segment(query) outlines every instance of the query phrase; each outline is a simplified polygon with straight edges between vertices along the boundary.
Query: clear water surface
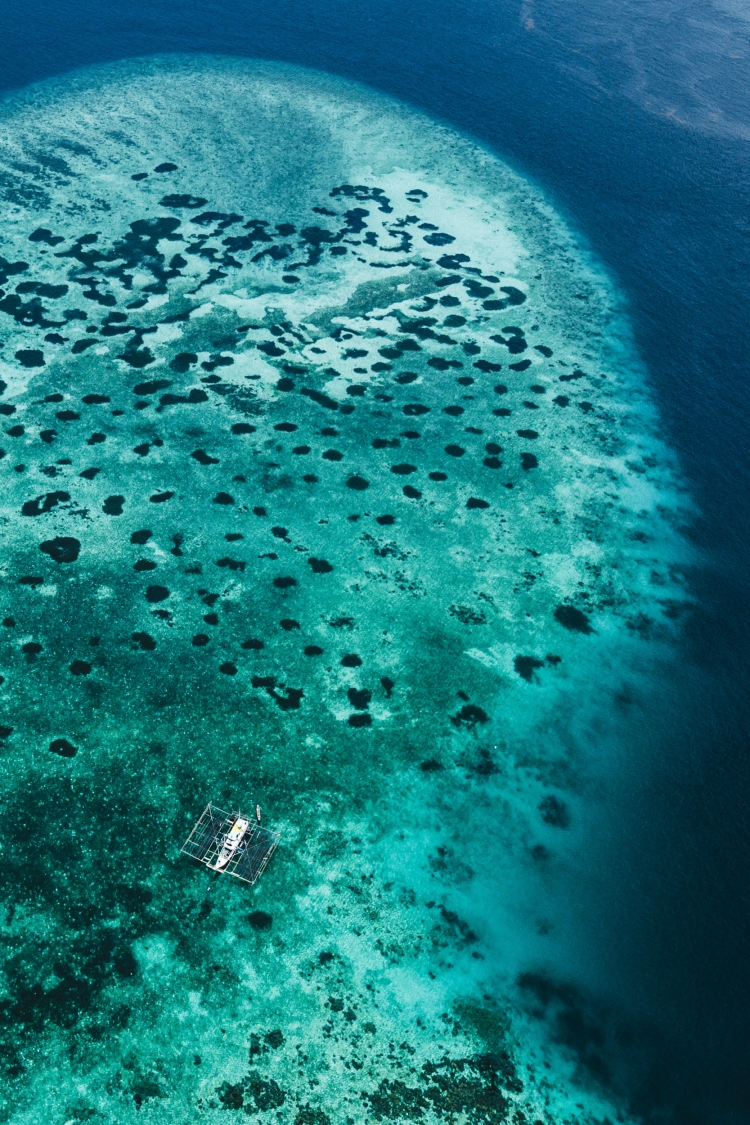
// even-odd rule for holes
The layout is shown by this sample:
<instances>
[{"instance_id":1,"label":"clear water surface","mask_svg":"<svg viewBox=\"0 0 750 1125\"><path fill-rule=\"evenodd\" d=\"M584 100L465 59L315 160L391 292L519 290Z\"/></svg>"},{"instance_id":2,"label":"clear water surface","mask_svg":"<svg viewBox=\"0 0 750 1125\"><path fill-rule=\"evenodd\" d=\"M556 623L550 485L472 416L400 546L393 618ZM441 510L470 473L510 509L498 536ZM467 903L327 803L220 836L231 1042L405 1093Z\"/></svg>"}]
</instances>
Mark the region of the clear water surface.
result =
<instances>
[{"instance_id":1,"label":"clear water surface","mask_svg":"<svg viewBox=\"0 0 750 1125\"><path fill-rule=\"evenodd\" d=\"M278 1122L745 1120L746 831L744 827L745 415L739 380L747 350L743 303L746 22L729 7L574 12L561 5L450 9L278 5L173 9L40 4L9 9L3 114L2 383L4 929L4 1119L10 1121L224 1121L226 1112ZM179 845L208 798L235 807L261 802L283 845L255 890L212 878L179 856Z\"/></svg>"}]
</instances>

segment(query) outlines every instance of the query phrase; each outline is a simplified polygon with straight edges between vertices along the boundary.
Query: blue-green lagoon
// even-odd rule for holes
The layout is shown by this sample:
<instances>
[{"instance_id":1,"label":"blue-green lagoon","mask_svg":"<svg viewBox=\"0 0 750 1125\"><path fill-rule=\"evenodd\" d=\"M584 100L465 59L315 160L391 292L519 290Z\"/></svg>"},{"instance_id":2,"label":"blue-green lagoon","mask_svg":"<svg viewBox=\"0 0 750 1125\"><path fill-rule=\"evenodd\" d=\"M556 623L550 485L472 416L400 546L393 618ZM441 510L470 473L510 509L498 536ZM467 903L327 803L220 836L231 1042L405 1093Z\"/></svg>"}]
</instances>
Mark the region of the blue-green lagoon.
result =
<instances>
[{"instance_id":1,"label":"blue-green lagoon","mask_svg":"<svg viewBox=\"0 0 750 1125\"><path fill-rule=\"evenodd\" d=\"M690 553L679 531L691 509L674 458L664 445L618 291L537 188L472 141L382 95L317 72L236 60L169 56L84 71L16 94L2 108L0 318L3 576L2 640L3 936L4 1119L20 1125L241 1120L311 1125L384 1121L558 1123L628 1119L594 1079L607 1045L591 1040L589 1070L542 1016L584 1020L576 996L550 983L555 965L597 985L596 937L581 919L615 776L628 769L628 738L659 727L676 655ZM249 811L257 800L283 842L256 888L211 875L178 852L207 801Z\"/></svg>"}]
</instances>

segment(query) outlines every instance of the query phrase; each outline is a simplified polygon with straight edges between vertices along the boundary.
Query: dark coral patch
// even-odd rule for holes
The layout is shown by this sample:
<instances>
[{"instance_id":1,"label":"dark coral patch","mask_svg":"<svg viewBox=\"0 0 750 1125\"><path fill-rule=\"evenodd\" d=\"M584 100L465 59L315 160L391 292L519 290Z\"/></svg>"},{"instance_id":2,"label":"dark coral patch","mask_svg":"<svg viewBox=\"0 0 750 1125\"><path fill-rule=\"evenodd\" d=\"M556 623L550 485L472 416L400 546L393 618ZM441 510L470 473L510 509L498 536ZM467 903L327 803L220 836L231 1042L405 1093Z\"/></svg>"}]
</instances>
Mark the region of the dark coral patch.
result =
<instances>
[{"instance_id":1,"label":"dark coral patch","mask_svg":"<svg viewBox=\"0 0 750 1125\"><path fill-rule=\"evenodd\" d=\"M548 795L542 799L539 805L539 809L543 821L550 826L565 829L569 827L570 821L570 814L567 805L561 800L553 795Z\"/></svg>"},{"instance_id":2,"label":"dark coral patch","mask_svg":"<svg viewBox=\"0 0 750 1125\"><path fill-rule=\"evenodd\" d=\"M518 675L530 684L533 680L535 671L544 665L543 661L531 656L517 655L514 661L514 668Z\"/></svg>"},{"instance_id":3,"label":"dark coral patch","mask_svg":"<svg viewBox=\"0 0 750 1125\"><path fill-rule=\"evenodd\" d=\"M336 401L321 393L313 389L302 387L300 393L320 405L331 410L338 411L340 406Z\"/></svg>"},{"instance_id":4,"label":"dark coral patch","mask_svg":"<svg viewBox=\"0 0 750 1125\"><path fill-rule=\"evenodd\" d=\"M130 366L135 369L141 369L154 362L155 358L152 352L147 347L139 348L131 346L122 353L118 354L117 358L121 359Z\"/></svg>"},{"instance_id":5,"label":"dark coral patch","mask_svg":"<svg viewBox=\"0 0 750 1125\"><path fill-rule=\"evenodd\" d=\"M589 618L580 610L570 605L562 604L555 608L553 615L556 621L569 631L576 632L583 634L589 634L593 632Z\"/></svg>"},{"instance_id":6,"label":"dark coral patch","mask_svg":"<svg viewBox=\"0 0 750 1125\"><path fill-rule=\"evenodd\" d=\"M154 381L140 383L133 387L133 391L136 395L143 396L152 395L158 391L166 388L171 385L171 380L152 380Z\"/></svg>"},{"instance_id":7,"label":"dark coral patch","mask_svg":"<svg viewBox=\"0 0 750 1125\"><path fill-rule=\"evenodd\" d=\"M38 516L46 513L55 508L58 504L70 501L70 494L64 491L57 491L38 497L23 504L21 510L22 515L30 517Z\"/></svg>"},{"instance_id":8,"label":"dark coral patch","mask_svg":"<svg viewBox=\"0 0 750 1125\"><path fill-rule=\"evenodd\" d=\"M485 723L490 719L487 714L480 706L467 703L453 716L451 716L451 723L456 727L466 726L472 728L479 723Z\"/></svg>"},{"instance_id":9,"label":"dark coral patch","mask_svg":"<svg viewBox=\"0 0 750 1125\"><path fill-rule=\"evenodd\" d=\"M123 514L123 506L126 498L122 495L114 495L105 499L101 510L106 514L113 516L118 516Z\"/></svg>"},{"instance_id":10,"label":"dark coral patch","mask_svg":"<svg viewBox=\"0 0 750 1125\"><path fill-rule=\"evenodd\" d=\"M154 604L166 600L170 595L168 588L158 584L147 586L145 597L147 602Z\"/></svg>"},{"instance_id":11,"label":"dark coral patch","mask_svg":"<svg viewBox=\"0 0 750 1125\"><path fill-rule=\"evenodd\" d=\"M219 463L219 459L211 456L203 449L199 449L192 452L190 456L202 466L214 465Z\"/></svg>"},{"instance_id":12,"label":"dark coral patch","mask_svg":"<svg viewBox=\"0 0 750 1125\"><path fill-rule=\"evenodd\" d=\"M438 357L434 357L428 360L428 365L436 369L442 371L451 368L462 368L463 364L459 361L455 360L448 360Z\"/></svg>"},{"instance_id":13,"label":"dark coral patch","mask_svg":"<svg viewBox=\"0 0 750 1125\"><path fill-rule=\"evenodd\" d=\"M65 758L71 758L77 755L77 748L68 740L64 738L58 738L50 742L49 746L49 750L53 753Z\"/></svg>"},{"instance_id":14,"label":"dark coral patch","mask_svg":"<svg viewBox=\"0 0 750 1125\"><path fill-rule=\"evenodd\" d=\"M365 712L361 712L350 715L348 720L348 724L353 727L358 728L369 727L372 722L372 718L370 714Z\"/></svg>"},{"instance_id":15,"label":"dark coral patch","mask_svg":"<svg viewBox=\"0 0 750 1125\"><path fill-rule=\"evenodd\" d=\"M328 573L333 572L333 567L330 563L323 559L315 558L312 557L307 560L313 572L317 574Z\"/></svg>"},{"instance_id":16,"label":"dark coral patch","mask_svg":"<svg viewBox=\"0 0 750 1125\"><path fill-rule=\"evenodd\" d=\"M156 643L153 637L149 634L145 632L137 632L132 634L132 638L142 651L154 651L156 648Z\"/></svg>"},{"instance_id":17,"label":"dark coral patch","mask_svg":"<svg viewBox=\"0 0 750 1125\"><path fill-rule=\"evenodd\" d=\"M54 539L42 542L39 546L40 550L48 555L54 561L58 563L71 563L77 560L79 556L81 544L79 540L73 537L56 537Z\"/></svg>"},{"instance_id":18,"label":"dark coral patch","mask_svg":"<svg viewBox=\"0 0 750 1125\"><path fill-rule=\"evenodd\" d=\"M45 365L45 360L42 351L35 349L21 349L15 352L15 357L23 367L30 368L41 367Z\"/></svg>"},{"instance_id":19,"label":"dark coral patch","mask_svg":"<svg viewBox=\"0 0 750 1125\"><path fill-rule=\"evenodd\" d=\"M229 557L225 557L216 561L216 565L221 568L244 572L247 565L245 561L233 559Z\"/></svg>"},{"instance_id":20,"label":"dark coral patch","mask_svg":"<svg viewBox=\"0 0 750 1125\"><path fill-rule=\"evenodd\" d=\"M348 688L347 695L352 706L359 710L367 710L373 694L367 689Z\"/></svg>"},{"instance_id":21,"label":"dark coral patch","mask_svg":"<svg viewBox=\"0 0 750 1125\"><path fill-rule=\"evenodd\" d=\"M172 209L196 209L205 205L207 201L205 198L184 194L169 194L160 199L160 205Z\"/></svg>"},{"instance_id":22,"label":"dark coral patch","mask_svg":"<svg viewBox=\"0 0 750 1125\"><path fill-rule=\"evenodd\" d=\"M64 238L61 236L54 236L50 230L46 228L37 228L29 237L29 241L34 242L43 242L53 247L63 242Z\"/></svg>"},{"instance_id":23,"label":"dark coral patch","mask_svg":"<svg viewBox=\"0 0 750 1125\"><path fill-rule=\"evenodd\" d=\"M260 931L269 931L272 927L272 915L264 911L259 910L251 912L248 916L248 920L253 929Z\"/></svg>"},{"instance_id":24,"label":"dark coral patch","mask_svg":"<svg viewBox=\"0 0 750 1125\"><path fill-rule=\"evenodd\" d=\"M297 585L297 581L295 578L288 576L282 576L274 578L273 583L274 586L279 589L286 589Z\"/></svg>"}]
</instances>

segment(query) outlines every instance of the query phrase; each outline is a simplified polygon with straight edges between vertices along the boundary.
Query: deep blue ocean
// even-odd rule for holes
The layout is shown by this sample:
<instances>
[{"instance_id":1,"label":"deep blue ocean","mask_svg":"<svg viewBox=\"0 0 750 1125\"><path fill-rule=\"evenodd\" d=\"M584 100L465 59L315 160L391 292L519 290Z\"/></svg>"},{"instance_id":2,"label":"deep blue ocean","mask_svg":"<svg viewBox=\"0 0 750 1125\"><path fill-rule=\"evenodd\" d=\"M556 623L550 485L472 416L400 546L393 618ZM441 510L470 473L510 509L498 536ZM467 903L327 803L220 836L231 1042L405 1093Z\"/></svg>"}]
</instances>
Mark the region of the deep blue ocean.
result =
<instances>
[{"instance_id":1,"label":"deep blue ocean","mask_svg":"<svg viewBox=\"0 0 750 1125\"><path fill-rule=\"evenodd\" d=\"M689 532L701 562L689 577L697 604L690 619L685 657L690 701L673 720L662 762L623 796L620 823L610 825L601 897L585 904L598 933L599 979L605 979L614 1017L643 1030L648 1065L634 1067L631 1108L649 1122L750 1122L750 656L750 315L750 10L706 1L578 5L566 0L408 0L315 0L181 0L4 0L0 41L0 90L7 92L84 66L161 53L201 53L293 63L364 83L474 137L539 186L598 257L624 293L667 443L676 451L699 513ZM584 1059L590 1043L584 1028L569 1028L569 1046Z\"/></svg>"}]
</instances>

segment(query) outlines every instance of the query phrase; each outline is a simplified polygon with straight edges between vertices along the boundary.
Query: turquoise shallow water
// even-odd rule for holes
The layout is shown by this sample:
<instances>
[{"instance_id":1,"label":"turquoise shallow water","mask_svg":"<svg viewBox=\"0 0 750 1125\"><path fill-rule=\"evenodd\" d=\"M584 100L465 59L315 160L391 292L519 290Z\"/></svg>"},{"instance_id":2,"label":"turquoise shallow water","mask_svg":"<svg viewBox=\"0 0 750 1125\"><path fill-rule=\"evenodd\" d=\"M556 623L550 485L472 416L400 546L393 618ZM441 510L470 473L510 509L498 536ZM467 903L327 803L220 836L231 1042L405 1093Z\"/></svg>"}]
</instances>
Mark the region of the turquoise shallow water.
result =
<instances>
[{"instance_id":1,"label":"turquoise shallow water","mask_svg":"<svg viewBox=\"0 0 750 1125\"><path fill-rule=\"evenodd\" d=\"M678 531L691 509L655 416L616 290L536 189L484 150L443 126L353 84L289 67L187 58L119 64L32 89L4 105L2 350L4 591L2 740L6 862L6 1121L222 1121L227 1110L278 1122L602 1120L618 1111L593 1081L607 1048L593 1037L583 1077L563 1036L550 1040L538 1015L576 1007L544 974L562 953L585 964L590 954L569 890L623 758L625 724L657 725L656 683L668 682L677 650L689 553ZM248 809L258 800L283 843L256 889L216 880L178 853L206 801Z\"/></svg>"}]
</instances>

